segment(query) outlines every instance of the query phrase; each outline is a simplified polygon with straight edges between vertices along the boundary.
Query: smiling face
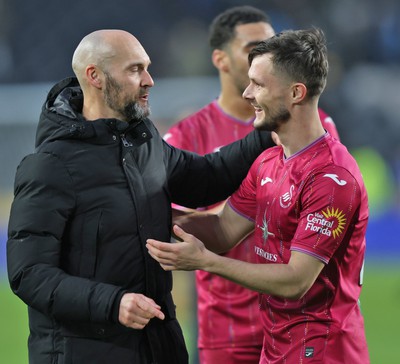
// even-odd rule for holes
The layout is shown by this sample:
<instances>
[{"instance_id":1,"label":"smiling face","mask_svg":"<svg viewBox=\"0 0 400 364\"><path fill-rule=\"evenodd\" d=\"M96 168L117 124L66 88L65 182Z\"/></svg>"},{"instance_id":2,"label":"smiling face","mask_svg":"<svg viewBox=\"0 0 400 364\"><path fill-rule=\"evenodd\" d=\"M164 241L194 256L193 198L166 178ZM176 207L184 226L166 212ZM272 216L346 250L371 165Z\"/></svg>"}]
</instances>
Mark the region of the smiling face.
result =
<instances>
[{"instance_id":1,"label":"smiling face","mask_svg":"<svg viewBox=\"0 0 400 364\"><path fill-rule=\"evenodd\" d=\"M290 85L288 81L278 73L274 71L272 60L272 55L268 54L264 54L253 59L249 72L250 83L243 93L243 97L249 101L255 109L256 118L254 122L254 127L258 129L273 131L278 131L281 126L289 120L291 116L287 106L290 92Z\"/></svg>"}]
</instances>

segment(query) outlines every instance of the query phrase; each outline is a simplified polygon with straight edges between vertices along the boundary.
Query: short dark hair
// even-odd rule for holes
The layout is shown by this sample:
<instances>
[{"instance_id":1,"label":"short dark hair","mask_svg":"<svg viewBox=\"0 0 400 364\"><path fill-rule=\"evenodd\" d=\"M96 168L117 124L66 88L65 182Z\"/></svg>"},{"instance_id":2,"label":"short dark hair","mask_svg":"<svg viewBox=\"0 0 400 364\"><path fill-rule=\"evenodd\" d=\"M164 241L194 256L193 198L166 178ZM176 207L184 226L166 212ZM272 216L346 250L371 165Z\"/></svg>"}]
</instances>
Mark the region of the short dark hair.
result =
<instances>
[{"instance_id":1,"label":"short dark hair","mask_svg":"<svg viewBox=\"0 0 400 364\"><path fill-rule=\"evenodd\" d=\"M235 27L239 25L260 22L264 22L270 24L270 20L266 13L261 10L251 6L246 5L244 6L238 6L230 8L219 14L212 22L209 29L209 43L212 50L217 49L223 49L235 36Z\"/></svg>"},{"instance_id":2,"label":"short dark hair","mask_svg":"<svg viewBox=\"0 0 400 364\"><path fill-rule=\"evenodd\" d=\"M312 28L307 30L289 30L281 32L270 38L257 44L249 53L249 62L250 66L255 57L265 54L272 54L272 62L275 70L286 74L289 78L295 82L301 82L305 84L307 88L309 97L320 95L325 87L329 68L328 64L326 40L323 31L318 28Z\"/></svg>"}]
</instances>

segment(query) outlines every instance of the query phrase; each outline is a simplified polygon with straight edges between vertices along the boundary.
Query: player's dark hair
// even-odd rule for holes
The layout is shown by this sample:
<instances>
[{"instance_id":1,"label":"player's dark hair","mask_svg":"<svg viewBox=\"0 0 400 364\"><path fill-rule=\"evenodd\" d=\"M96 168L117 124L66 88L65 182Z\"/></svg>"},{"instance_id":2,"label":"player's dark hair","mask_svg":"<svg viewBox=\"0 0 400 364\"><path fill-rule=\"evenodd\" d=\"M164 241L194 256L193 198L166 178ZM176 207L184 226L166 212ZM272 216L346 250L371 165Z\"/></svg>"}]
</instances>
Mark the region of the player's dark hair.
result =
<instances>
[{"instance_id":1,"label":"player's dark hair","mask_svg":"<svg viewBox=\"0 0 400 364\"><path fill-rule=\"evenodd\" d=\"M272 61L275 71L285 74L294 82L302 82L307 88L309 97L320 95L325 87L328 73L328 63L326 41L323 30L316 28L306 30L290 30L281 32L266 40L261 42L252 49L249 54L249 62L250 66L255 57L265 54L272 54Z\"/></svg>"},{"instance_id":2,"label":"player's dark hair","mask_svg":"<svg viewBox=\"0 0 400 364\"><path fill-rule=\"evenodd\" d=\"M270 24L270 20L266 13L261 10L254 7L245 5L246 6L238 6L230 8L218 15L212 22L209 29L209 43L212 50L217 49L223 49L235 36L235 27L239 25L252 23L263 22Z\"/></svg>"}]
</instances>

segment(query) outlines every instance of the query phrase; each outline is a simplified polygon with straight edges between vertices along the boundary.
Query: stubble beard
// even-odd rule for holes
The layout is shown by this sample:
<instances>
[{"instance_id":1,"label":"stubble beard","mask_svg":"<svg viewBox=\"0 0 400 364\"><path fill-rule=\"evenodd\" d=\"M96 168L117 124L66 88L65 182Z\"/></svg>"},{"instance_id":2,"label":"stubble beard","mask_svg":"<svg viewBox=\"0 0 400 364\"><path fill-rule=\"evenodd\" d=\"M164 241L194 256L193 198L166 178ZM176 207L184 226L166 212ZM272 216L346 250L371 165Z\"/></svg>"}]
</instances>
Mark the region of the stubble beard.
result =
<instances>
[{"instance_id":1,"label":"stubble beard","mask_svg":"<svg viewBox=\"0 0 400 364\"><path fill-rule=\"evenodd\" d=\"M277 132L282 124L284 124L288 122L291 116L290 112L284 107L280 107L278 111L271 114L269 116L265 115L263 120L257 124L256 128L259 130L264 130L272 132L273 131Z\"/></svg>"},{"instance_id":2,"label":"stubble beard","mask_svg":"<svg viewBox=\"0 0 400 364\"><path fill-rule=\"evenodd\" d=\"M122 88L120 84L113 78L107 73L105 73L106 79L106 86L104 92L104 98L107 105L111 109L115 111L120 115L121 115L121 119L130 122L139 122L147 118L150 114L150 107L147 105L141 106L137 101L133 100L127 100L122 106L121 103L125 100L121 100L121 94ZM138 96L146 91L141 89Z\"/></svg>"}]
</instances>

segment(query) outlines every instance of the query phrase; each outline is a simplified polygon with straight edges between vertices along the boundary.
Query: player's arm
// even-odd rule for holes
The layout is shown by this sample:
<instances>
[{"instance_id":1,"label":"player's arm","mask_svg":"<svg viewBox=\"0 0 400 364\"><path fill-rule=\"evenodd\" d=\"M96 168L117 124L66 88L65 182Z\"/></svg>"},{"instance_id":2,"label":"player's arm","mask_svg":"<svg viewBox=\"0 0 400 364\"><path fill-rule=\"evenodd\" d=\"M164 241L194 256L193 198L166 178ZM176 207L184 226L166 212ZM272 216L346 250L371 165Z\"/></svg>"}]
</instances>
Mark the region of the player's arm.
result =
<instances>
[{"instance_id":1,"label":"player's arm","mask_svg":"<svg viewBox=\"0 0 400 364\"><path fill-rule=\"evenodd\" d=\"M171 244L149 239L146 244L151 256L159 262L164 270L194 270L198 269L219 275L252 290L289 299L299 299L307 292L314 282L324 266L323 262L309 255L298 252L292 252L291 257L288 264L254 264L232 259L216 254L205 248L204 244L198 239L175 225L174 232L183 241Z\"/></svg>"},{"instance_id":2,"label":"player's arm","mask_svg":"<svg viewBox=\"0 0 400 364\"><path fill-rule=\"evenodd\" d=\"M216 253L220 253L228 251L236 245L254 230L254 222L249 220L236 212L231 208L229 204L225 203L223 207L219 206L211 210L198 212L193 210L189 212L177 211L174 215L173 223L184 229L200 239L208 249Z\"/></svg>"},{"instance_id":3,"label":"player's arm","mask_svg":"<svg viewBox=\"0 0 400 364\"><path fill-rule=\"evenodd\" d=\"M254 161L259 155L263 151L273 143L269 132L255 131L251 132L242 139L222 147L219 151L202 156L172 147L168 143L164 142L164 157L169 191L172 202L182 206L193 208L208 206L228 198L240 185Z\"/></svg>"}]
</instances>

